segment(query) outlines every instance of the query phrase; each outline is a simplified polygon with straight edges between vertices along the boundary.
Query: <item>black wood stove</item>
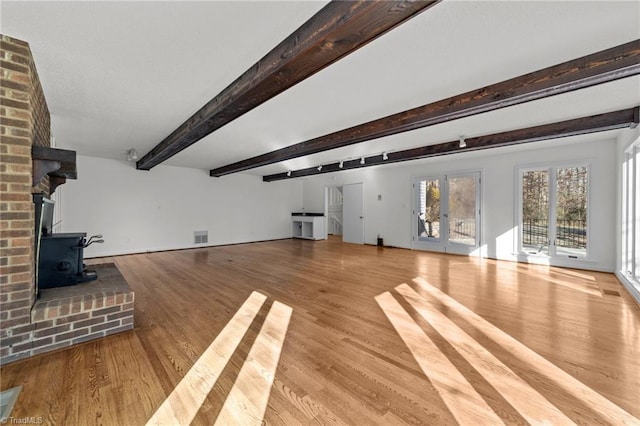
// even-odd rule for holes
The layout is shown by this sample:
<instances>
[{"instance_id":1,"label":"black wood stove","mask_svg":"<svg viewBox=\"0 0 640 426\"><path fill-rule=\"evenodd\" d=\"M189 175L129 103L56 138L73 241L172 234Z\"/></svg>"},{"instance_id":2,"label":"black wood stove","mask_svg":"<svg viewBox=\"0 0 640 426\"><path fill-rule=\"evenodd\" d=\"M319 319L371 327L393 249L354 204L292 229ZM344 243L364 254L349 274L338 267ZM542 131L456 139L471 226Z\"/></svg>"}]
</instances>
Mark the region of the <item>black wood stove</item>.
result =
<instances>
[{"instance_id":1,"label":"black wood stove","mask_svg":"<svg viewBox=\"0 0 640 426\"><path fill-rule=\"evenodd\" d=\"M92 236L87 240L86 233L52 233L53 221L53 209L54 203L41 194L34 194L36 231L36 260L37 264L36 283L36 289L42 289L74 285L98 279L95 271L87 270L83 262L83 249L93 243L102 243L101 235Z\"/></svg>"}]
</instances>

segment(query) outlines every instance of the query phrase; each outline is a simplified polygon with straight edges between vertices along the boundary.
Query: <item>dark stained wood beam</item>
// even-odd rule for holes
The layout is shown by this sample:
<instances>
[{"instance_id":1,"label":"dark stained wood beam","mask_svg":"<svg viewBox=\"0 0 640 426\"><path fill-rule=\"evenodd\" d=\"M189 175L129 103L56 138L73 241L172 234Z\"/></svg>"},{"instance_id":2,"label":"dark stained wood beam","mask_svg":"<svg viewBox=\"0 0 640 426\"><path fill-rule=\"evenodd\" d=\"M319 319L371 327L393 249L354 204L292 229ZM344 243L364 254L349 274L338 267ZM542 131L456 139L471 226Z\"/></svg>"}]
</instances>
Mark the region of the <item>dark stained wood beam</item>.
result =
<instances>
[{"instance_id":1,"label":"dark stained wood beam","mask_svg":"<svg viewBox=\"0 0 640 426\"><path fill-rule=\"evenodd\" d=\"M289 36L180 126L136 163L137 169L148 170L188 147L209 134L312 75L439 2L440 0L428 1L392 0L376 1L332 1Z\"/></svg>"},{"instance_id":2,"label":"dark stained wood beam","mask_svg":"<svg viewBox=\"0 0 640 426\"><path fill-rule=\"evenodd\" d=\"M316 167L307 168L283 173L268 175L263 177L263 181L269 182L313 175L336 172L393 163L466 152L507 146L605 131L624 128L635 128L640 121L640 107L628 109L532 127L472 138L465 139L466 147L460 148L458 140L399 151L389 152L385 161L382 154L365 158L365 164L361 164L361 159L354 159L343 162L342 169L339 162L322 165L321 171Z\"/></svg>"},{"instance_id":3,"label":"dark stained wood beam","mask_svg":"<svg viewBox=\"0 0 640 426\"><path fill-rule=\"evenodd\" d=\"M218 177L299 157L342 147L466 117L605 83L640 74L640 40L635 40L625 44L485 87L355 126L218 168L209 171L211 176Z\"/></svg>"}]
</instances>

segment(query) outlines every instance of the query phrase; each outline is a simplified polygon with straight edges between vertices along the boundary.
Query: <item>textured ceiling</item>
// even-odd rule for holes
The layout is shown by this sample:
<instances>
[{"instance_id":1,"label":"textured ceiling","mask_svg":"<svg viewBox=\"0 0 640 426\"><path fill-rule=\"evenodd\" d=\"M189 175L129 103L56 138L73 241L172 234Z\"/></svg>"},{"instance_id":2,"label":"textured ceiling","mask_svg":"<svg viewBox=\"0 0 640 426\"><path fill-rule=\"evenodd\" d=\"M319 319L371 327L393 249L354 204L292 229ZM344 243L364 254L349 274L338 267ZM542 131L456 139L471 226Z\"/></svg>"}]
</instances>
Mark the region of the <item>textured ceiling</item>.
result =
<instances>
[{"instance_id":1,"label":"textured ceiling","mask_svg":"<svg viewBox=\"0 0 640 426\"><path fill-rule=\"evenodd\" d=\"M52 117L52 130L59 147L77 150L79 154L125 160L127 148L136 148L142 156L327 3L306 1L290 2L247 1L225 2L2 2L0 6L2 33L30 42ZM209 169L510 78L640 38L640 1L615 2L457 1L446 0L212 134L163 164ZM640 104L640 77L633 77L596 87L281 163L254 169L247 173L268 174L351 158L457 139L459 135L474 136L616 110Z\"/></svg>"}]
</instances>

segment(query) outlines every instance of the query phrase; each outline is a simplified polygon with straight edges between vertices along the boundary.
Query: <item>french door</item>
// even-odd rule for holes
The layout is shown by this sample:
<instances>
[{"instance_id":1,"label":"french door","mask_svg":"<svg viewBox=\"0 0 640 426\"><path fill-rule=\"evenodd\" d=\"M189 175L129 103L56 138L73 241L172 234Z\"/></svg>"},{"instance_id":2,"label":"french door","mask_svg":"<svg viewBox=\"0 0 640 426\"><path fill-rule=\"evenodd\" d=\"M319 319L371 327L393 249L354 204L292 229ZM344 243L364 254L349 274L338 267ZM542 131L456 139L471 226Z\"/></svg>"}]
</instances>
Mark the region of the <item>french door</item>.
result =
<instances>
[{"instance_id":1,"label":"french door","mask_svg":"<svg viewBox=\"0 0 640 426\"><path fill-rule=\"evenodd\" d=\"M413 186L414 199L413 214L413 248L462 254L471 254L479 248L481 230L480 211L480 172L442 175L414 179Z\"/></svg>"}]
</instances>

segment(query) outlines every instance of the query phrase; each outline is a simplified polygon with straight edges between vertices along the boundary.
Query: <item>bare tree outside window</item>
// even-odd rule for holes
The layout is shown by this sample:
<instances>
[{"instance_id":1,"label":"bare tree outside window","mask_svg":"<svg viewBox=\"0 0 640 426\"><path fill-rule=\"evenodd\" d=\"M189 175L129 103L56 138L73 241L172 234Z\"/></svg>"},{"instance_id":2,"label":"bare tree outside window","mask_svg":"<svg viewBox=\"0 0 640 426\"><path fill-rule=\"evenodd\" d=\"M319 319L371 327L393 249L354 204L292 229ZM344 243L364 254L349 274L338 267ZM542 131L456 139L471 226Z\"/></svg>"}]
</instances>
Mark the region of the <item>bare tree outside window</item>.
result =
<instances>
[{"instance_id":1,"label":"bare tree outside window","mask_svg":"<svg viewBox=\"0 0 640 426\"><path fill-rule=\"evenodd\" d=\"M522 173L522 245L525 250L530 253L543 253L548 254L549 235L548 234L549 210L549 174L547 170L533 170Z\"/></svg>"},{"instance_id":2,"label":"bare tree outside window","mask_svg":"<svg viewBox=\"0 0 640 426\"><path fill-rule=\"evenodd\" d=\"M585 165L577 167L563 167L554 169L526 171L522 173L522 211L521 234L523 251L533 254L541 253L550 254L549 244L554 245L554 254L572 257L585 256L587 247L588 169ZM553 189L555 198L555 217L550 220L550 190ZM555 171L555 187L550 188L550 171ZM551 228L555 237L554 241L550 241Z\"/></svg>"},{"instance_id":3,"label":"bare tree outside window","mask_svg":"<svg viewBox=\"0 0 640 426\"><path fill-rule=\"evenodd\" d=\"M479 195L480 173L462 173L451 176L443 175L437 177L418 179L414 181L415 194L416 198L417 240L427 243L433 247L437 244L447 251L458 252L470 252L477 246L480 233L478 226L479 211L478 207Z\"/></svg>"},{"instance_id":4,"label":"bare tree outside window","mask_svg":"<svg viewBox=\"0 0 640 426\"><path fill-rule=\"evenodd\" d=\"M558 168L556 176L556 248L558 254L577 255L585 255L587 244L587 201L588 192L587 167Z\"/></svg>"},{"instance_id":5,"label":"bare tree outside window","mask_svg":"<svg viewBox=\"0 0 640 426\"><path fill-rule=\"evenodd\" d=\"M424 220L426 227L427 237L439 238L440 206L440 195L439 180L433 180L431 181L426 181L425 194L425 203Z\"/></svg>"},{"instance_id":6,"label":"bare tree outside window","mask_svg":"<svg viewBox=\"0 0 640 426\"><path fill-rule=\"evenodd\" d=\"M454 177L449 179L448 197L449 215L449 240L454 243L473 245L476 240L476 180L472 177L466 175L461 177Z\"/></svg>"}]
</instances>

